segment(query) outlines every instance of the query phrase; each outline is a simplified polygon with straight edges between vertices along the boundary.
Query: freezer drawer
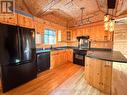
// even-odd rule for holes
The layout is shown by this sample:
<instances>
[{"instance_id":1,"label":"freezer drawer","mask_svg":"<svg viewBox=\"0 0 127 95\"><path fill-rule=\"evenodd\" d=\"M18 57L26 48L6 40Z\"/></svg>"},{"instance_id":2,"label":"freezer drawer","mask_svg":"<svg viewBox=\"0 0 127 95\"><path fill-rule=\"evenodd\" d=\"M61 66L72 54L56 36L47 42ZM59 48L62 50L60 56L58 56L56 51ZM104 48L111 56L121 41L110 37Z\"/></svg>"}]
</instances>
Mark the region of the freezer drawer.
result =
<instances>
[{"instance_id":1,"label":"freezer drawer","mask_svg":"<svg viewBox=\"0 0 127 95\"><path fill-rule=\"evenodd\" d=\"M37 65L33 62L34 63L30 63L18 65L8 65L2 66L2 84L3 92L5 92L14 88L27 82L37 77Z\"/></svg>"}]
</instances>

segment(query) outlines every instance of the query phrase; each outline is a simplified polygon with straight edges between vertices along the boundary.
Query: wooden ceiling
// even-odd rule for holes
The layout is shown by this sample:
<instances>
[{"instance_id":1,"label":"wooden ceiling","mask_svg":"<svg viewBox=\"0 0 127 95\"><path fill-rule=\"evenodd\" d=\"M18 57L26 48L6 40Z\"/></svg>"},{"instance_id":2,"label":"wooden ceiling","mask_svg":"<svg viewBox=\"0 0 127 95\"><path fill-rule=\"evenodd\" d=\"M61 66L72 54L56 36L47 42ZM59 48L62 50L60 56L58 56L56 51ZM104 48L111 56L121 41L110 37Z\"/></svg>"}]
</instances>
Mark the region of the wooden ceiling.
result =
<instances>
[{"instance_id":1,"label":"wooden ceiling","mask_svg":"<svg viewBox=\"0 0 127 95\"><path fill-rule=\"evenodd\" d=\"M42 18L46 18L51 16L52 14L55 17L60 18L66 21L76 21L80 19L81 17L81 9L79 9L83 7L85 8L83 12L84 20L86 17L87 21L90 17L93 19L95 18L97 22L97 20L103 19L103 15L106 14L107 10L107 0L16 0L16 5L17 9L25 11L34 15L35 16ZM111 12L109 11L114 17L117 17L124 14L127 14L127 0L116 0L116 8L112 11ZM91 15L92 13L92 17ZM100 13L100 17L99 15Z\"/></svg>"}]
</instances>

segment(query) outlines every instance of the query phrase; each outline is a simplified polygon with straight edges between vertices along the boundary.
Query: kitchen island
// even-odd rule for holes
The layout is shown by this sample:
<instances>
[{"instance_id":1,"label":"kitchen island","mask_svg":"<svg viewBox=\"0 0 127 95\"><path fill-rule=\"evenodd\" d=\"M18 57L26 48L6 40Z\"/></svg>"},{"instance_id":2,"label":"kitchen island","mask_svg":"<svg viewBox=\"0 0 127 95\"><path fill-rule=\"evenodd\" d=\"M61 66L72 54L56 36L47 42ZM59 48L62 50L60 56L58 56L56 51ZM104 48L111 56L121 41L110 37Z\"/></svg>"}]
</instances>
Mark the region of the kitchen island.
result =
<instances>
[{"instance_id":1,"label":"kitchen island","mask_svg":"<svg viewBox=\"0 0 127 95\"><path fill-rule=\"evenodd\" d=\"M89 50L87 53L85 60L85 80L92 86L109 95L111 95L112 91L112 74L113 64L118 64L116 63L112 63L114 62L127 63L127 59L123 56L121 52L117 51L103 51L93 50Z\"/></svg>"}]
</instances>

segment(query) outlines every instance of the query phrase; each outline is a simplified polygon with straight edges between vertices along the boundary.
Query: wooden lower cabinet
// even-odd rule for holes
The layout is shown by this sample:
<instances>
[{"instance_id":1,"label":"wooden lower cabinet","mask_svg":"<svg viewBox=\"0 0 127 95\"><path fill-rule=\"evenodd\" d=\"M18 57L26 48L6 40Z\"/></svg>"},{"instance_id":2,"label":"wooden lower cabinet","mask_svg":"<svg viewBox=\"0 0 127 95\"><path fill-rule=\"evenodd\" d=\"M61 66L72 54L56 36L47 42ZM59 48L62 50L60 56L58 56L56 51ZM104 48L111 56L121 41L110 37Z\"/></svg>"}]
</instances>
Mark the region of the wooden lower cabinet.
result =
<instances>
[{"instance_id":1,"label":"wooden lower cabinet","mask_svg":"<svg viewBox=\"0 0 127 95\"><path fill-rule=\"evenodd\" d=\"M73 63L73 49L67 49L66 51L66 55L67 61Z\"/></svg>"},{"instance_id":2,"label":"wooden lower cabinet","mask_svg":"<svg viewBox=\"0 0 127 95\"><path fill-rule=\"evenodd\" d=\"M67 49L63 50L57 50L51 51L50 56L50 67L51 69L56 67L62 64L69 62L73 62L73 50L71 49Z\"/></svg>"},{"instance_id":3,"label":"wooden lower cabinet","mask_svg":"<svg viewBox=\"0 0 127 95\"><path fill-rule=\"evenodd\" d=\"M92 86L109 95L111 94L111 89L112 73L112 63L108 61L100 60L92 58L86 57L85 60L86 60L85 63L86 61L85 66L85 78L88 83Z\"/></svg>"},{"instance_id":4,"label":"wooden lower cabinet","mask_svg":"<svg viewBox=\"0 0 127 95\"><path fill-rule=\"evenodd\" d=\"M51 69L58 66L58 61L59 63L58 58L58 52L56 51L51 51L50 56L50 67Z\"/></svg>"}]
</instances>

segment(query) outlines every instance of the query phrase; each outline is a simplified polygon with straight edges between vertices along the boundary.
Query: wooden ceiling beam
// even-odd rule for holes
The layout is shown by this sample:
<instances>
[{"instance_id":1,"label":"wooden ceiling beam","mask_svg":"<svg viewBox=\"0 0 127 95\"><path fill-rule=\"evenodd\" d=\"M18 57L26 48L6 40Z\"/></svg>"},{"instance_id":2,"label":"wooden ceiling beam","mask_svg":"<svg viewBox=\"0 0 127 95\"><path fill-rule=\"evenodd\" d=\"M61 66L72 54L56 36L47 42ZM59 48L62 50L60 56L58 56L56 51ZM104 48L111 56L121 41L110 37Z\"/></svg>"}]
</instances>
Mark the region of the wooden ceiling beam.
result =
<instances>
[{"instance_id":1,"label":"wooden ceiling beam","mask_svg":"<svg viewBox=\"0 0 127 95\"><path fill-rule=\"evenodd\" d=\"M42 8L44 7L40 8L40 11L38 11L37 16L41 15L42 16L43 15L54 6L62 0L53 0L46 6L49 6L49 8L48 8L42 12L43 9ZM54 3L52 6L53 1ZM51 6L50 7L50 5L51 5ZM41 13L41 14L40 15L40 13Z\"/></svg>"},{"instance_id":2,"label":"wooden ceiling beam","mask_svg":"<svg viewBox=\"0 0 127 95\"><path fill-rule=\"evenodd\" d=\"M119 2L119 0L116 0L116 4L115 13L115 17L116 15Z\"/></svg>"},{"instance_id":3,"label":"wooden ceiling beam","mask_svg":"<svg viewBox=\"0 0 127 95\"><path fill-rule=\"evenodd\" d=\"M27 9L29 13L33 15L33 14L27 5L25 1L26 0L22 0L23 3Z\"/></svg>"},{"instance_id":4,"label":"wooden ceiling beam","mask_svg":"<svg viewBox=\"0 0 127 95\"><path fill-rule=\"evenodd\" d=\"M99 5L98 0L96 0L97 5L100 12L101 11L103 13L107 13L102 10L101 9Z\"/></svg>"},{"instance_id":5,"label":"wooden ceiling beam","mask_svg":"<svg viewBox=\"0 0 127 95\"><path fill-rule=\"evenodd\" d=\"M121 8L119 9L122 9L123 4L124 0L122 0ZM118 11L117 9L116 14Z\"/></svg>"}]
</instances>

